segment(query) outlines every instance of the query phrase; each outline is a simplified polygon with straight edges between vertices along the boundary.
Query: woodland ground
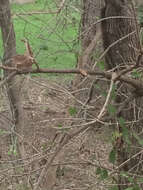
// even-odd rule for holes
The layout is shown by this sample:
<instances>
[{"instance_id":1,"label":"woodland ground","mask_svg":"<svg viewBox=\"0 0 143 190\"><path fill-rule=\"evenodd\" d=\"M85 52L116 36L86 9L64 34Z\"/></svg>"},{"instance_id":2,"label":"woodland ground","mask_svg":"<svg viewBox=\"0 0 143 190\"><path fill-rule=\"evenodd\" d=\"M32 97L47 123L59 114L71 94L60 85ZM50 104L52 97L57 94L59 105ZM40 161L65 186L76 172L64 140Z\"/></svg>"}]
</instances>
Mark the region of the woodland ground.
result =
<instances>
[{"instance_id":1,"label":"woodland ground","mask_svg":"<svg viewBox=\"0 0 143 190\"><path fill-rule=\"evenodd\" d=\"M63 127L71 126L72 123L75 122L74 117L69 110L70 110L72 97L69 84L66 82L61 81L63 85L60 83L46 79L37 78L37 77L32 78L26 77L23 84L23 88L21 91L23 98L23 106L25 113L25 124L23 132L23 139L26 152L26 157L24 163L28 165L29 169L29 173L32 177L33 182L39 176L39 172L46 162L44 155L51 154L51 149L56 141L54 140L57 135L68 131L62 130ZM104 132L102 129L98 130L87 131L74 138L64 149L64 155L60 161L60 164L57 170L57 178L54 187L55 190L84 189L96 190L107 189L107 181L101 181L99 177L96 174L96 165L100 163L101 166L111 168L111 166L108 162L108 156L110 149L110 145L108 135L109 131ZM16 160L16 155L10 153L11 146L10 140L10 136L12 124L9 119L9 108L4 92L1 96L0 107L1 111L0 114L0 157L1 155L0 163L0 189L3 190L10 189L15 190L30 190L23 187L22 183L24 176L23 165L21 161L16 161L16 171L14 172L12 160ZM20 176L18 177L19 185L16 181L15 173Z\"/></svg>"},{"instance_id":2,"label":"woodland ground","mask_svg":"<svg viewBox=\"0 0 143 190\"><path fill-rule=\"evenodd\" d=\"M28 165L29 171L28 171L33 183L36 181L42 168L46 162L45 155L51 154L59 140L54 140L63 133L68 133L69 131L61 128L69 127L78 120L81 119L75 117L75 111L73 108L73 97L71 89L70 79L67 75L61 76L54 75L54 80L50 78L45 78L45 75L40 75L40 77L34 77L30 78L26 76L22 84L22 88L19 95L23 97L23 104L25 121L25 125L23 131L23 139L26 152L26 156L24 164ZM12 11L17 43L17 53L23 54L24 50L24 45L19 41L24 37L28 38L40 67L61 68L65 68L63 69L74 67L76 63L76 52L80 48L76 39L79 25L79 13L75 14L72 13L72 9L67 11L69 14L65 20L61 14L58 20L54 15L46 14L27 16L17 15L20 13L24 13L32 11L45 11L50 8L54 8L51 0L37 0L35 4L22 5L12 5ZM109 135L112 133L106 129L87 131L79 135L70 141L70 143L64 148L64 152L56 172L57 174L56 184L54 186L54 190L89 190L87 189L94 190L107 189L107 185L110 181L102 181L96 174L97 165L104 167L112 168L108 161L108 157L110 149ZM11 149L15 150L15 142L11 143L10 138L12 124L9 118L10 115L8 103L4 90L1 89L0 98L0 182L0 190L30 190L22 184L25 175L22 160L17 160L16 155L16 151L12 154ZM64 42L68 40L68 44Z\"/></svg>"}]
</instances>

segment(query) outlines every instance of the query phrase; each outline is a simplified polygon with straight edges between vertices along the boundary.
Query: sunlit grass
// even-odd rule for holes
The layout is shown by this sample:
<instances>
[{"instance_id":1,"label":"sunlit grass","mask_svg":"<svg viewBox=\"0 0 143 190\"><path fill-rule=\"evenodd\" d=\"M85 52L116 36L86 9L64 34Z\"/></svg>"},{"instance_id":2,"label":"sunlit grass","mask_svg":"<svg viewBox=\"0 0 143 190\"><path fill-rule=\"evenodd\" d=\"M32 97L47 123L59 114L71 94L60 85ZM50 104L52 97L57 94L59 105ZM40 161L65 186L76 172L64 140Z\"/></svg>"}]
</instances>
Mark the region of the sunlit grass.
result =
<instances>
[{"instance_id":1,"label":"sunlit grass","mask_svg":"<svg viewBox=\"0 0 143 190\"><path fill-rule=\"evenodd\" d=\"M48 1L39 0L37 3L34 3L22 5L15 5L17 4L12 5L12 10L14 26L16 35L17 49L17 53L23 54L24 50L24 44L19 40L25 37L28 38L34 52L36 59L41 67L56 68L70 68L74 67L76 63L76 59L75 55L78 47L76 39L77 39L79 16L77 13L73 13L70 15L65 16L65 11L61 12L59 15L55 14L42 14L22 15L22 13L38 11L49 11L49 7L53 11L57 10L53 1L48 0ZM21 15L17 14L21 13Z\"/></svg>"},{"instance_id":2,"label":"sunlit grass","mask_svg":"<svg viewBox=\"0 0 143 190\"><path fill-rule=\"evenodd\" d=\"M17 52L19 54L23 54L25 50L24 44L20 40L25 37L28 38L34 52L37 61L40 66L45 68L57 68L61 69L66 68L73 68L76 63L76 54L78 50L78 46L77 39L79 20L80 18L79 13L71 11L69 7L69 13L68 10L64 10L59 14L40 14L24 15L24 13L35 12L44 11L42 12L56 11L57 7L52 0L38 0L34 2L36 3L32 3L21 5L15 4L11 5L11 9L14 26L16 36ZM2 39L0 43L1 46L0 48L2 51ZM3 53L0 53L1 58Z\"/></svg>"}]
</instances>

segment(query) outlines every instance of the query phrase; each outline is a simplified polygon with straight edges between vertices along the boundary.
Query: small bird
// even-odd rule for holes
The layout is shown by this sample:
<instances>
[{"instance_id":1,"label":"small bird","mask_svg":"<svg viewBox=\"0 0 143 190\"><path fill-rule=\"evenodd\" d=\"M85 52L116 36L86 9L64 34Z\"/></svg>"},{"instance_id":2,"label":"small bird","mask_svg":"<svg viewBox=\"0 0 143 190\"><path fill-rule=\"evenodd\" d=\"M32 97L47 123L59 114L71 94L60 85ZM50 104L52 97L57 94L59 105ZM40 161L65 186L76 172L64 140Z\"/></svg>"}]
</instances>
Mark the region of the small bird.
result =
<instances>
[{"instance_id":1,"label":"small bird","mask_svg":"<svg viewBox=\"0 0 143 190\"><path fill-rule=\"evenodd\" d=\"M38 70L39 68L39 66L35 60L32 50L28 42L28 40L24 39L20 40L23 42L24 42L26 49L26 53L25 51L24 55L16 55L11 58L12 60L12 65L15 65L13 66L20 70L32 70L32 65L35 64Z\"/></svg>"}]
</instances>

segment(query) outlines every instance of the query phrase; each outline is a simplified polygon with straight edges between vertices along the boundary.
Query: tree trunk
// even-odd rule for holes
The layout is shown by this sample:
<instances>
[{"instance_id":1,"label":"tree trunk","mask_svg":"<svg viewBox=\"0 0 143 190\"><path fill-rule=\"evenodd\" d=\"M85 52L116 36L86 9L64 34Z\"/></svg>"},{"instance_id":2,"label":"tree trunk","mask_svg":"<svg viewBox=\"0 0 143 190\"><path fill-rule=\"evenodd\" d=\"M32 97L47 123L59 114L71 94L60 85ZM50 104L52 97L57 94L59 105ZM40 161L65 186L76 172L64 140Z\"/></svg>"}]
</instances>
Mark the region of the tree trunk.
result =
<instances>
[{"instance_id":1,"label":"tree trunk","mask_svg":"<svg viewBox=\"0 0 143 190\"><path fill-rule=\"evenodd\" d=\"M83 0L82 3L83 10L81 20L80 34L81 44L81 51L79 54L77 66L81 71L81 75L77 75L74 81L74 90L78 90L75 96L82 103L76 105L78 112L78 116L82 117L85 121L93 116L89 117L90 113L89 114L90 110L88 109L87 108L90 102L94 97L93 96L94 93L92 92L94 87L94 83L93 78L89 77L82 76L82 70L88 69L91 70L95 62L96 57L96 53L97 43L99 42L100 38L100 34L101 34L99 25L96 25L97 18L99 17L100 13L100 8L102 5L102 1L93 0L89 1L87 0Z\"/></svg>"},{"instance_id":2,"label":"tree trunk","mask_svg":"<svg viewBox=\"0 0 143 190\"><path fill-rule=\"evenodd\" d=\"M140 97L132 88L127 85L121 83L117 85L116 90L117 95L115 100L113 106L116 106L116 117L112 118L118 124L114 129L122 136L116 138L114 143L114 147L117 152L117 165L119 166L123 164L123 166L119 168L118 185L119 190L123 190L129 187L136 185L136 181L134 176L137 174L142 174L142 164L138 162L141 158L141 154L139 154L133 158L131 157L138 153L141 147L139 141L141 137L142 125L142 116L143 118L142 103L143 103L142 94ZM102 24L103 46L106 51L108 47L109 48L105 56L105 60L107 65L107 69L112 69L119 72L125 68L129 68L137 63L139 46L139 40L137 37L137 28L134 19L130 18L134 16L134 10L130 2L119 0L105 0L105 6L102 12L102 18L111 17L103 21ZM130 185L129 176L133 179L135 185ZM110 18L116 16L123 16L128 18ZM121 175L121 171L127 174L126 177ZM122 163L129 159L129 160L126 164ZM125 123L128 122L128 124Z\"/></svg>"},{"instance_id":3,"label":"tree trunk","mask_svg":"<svg viewBox=\"0 0 143 190\"><path fill-rule=\"evenodd\" d=\"M77 66L81 71L81 75L77 75L75 78L74 82L73 89L76 93L74 94L78 102L74 102L77 112L76 117L80 119L79 124L82 123L82 124L92 120L96 118L97 115L101 105L99 105L102 101L103 104L103 98L99 99L99 104L93 105L93 100L95 101L98 96L99 94L100 96L101 91L106 91L102 89L105 88L105 84L104 86L101 81L95 79L95 77L87 76L82 75L82 71L84 74L84 70L93 70L91 69L100 70L97 67L93 68L95 62L98 58L97 52L99 53L101 49L101 44L98 43L101 41L101 37L100 24L96 24L97 20L98 19L100 15L100 11L103 6L103 0L82 0L82 14L81 18L80 37L81 51L79 54ZM95 147L96 135L96 131L99 125L96 127L94 123L94 128L90 128L90 130L86 131L86 138L83 140L81 149L83 150L81 151L86 151L91 152L91 147ZM96 88L96 84L103 86L100 90ZM99 51L96 50L98 49Z\"/></svg>"},{"instance_id":4,"label":"tree trunk","mask_svg":"<svg viewBox=\"0 0 143 190\"><path fill-rule=\"evenodd\" d=\"M17 138L17 150L12 150L14 151L18 151L15 153L18 153L23 159L26 156L22 139L22 132L24 128L25 119L23 110L22 105L22 99L21 91L22 81L23 81L22 77L16 76L15 75L12 79L7 81L6 85L7 93L9 101L13 125L11 129L11 137L12 143L16 141L13 139ZM4 50L3 64L8 66L12 66L11 57L12 57L17 54L16 53L16 46L15 35L12 20L11 21L11 16L9 0L0 0L0 24L2 33L2 37ZM4 78L8 77L11 73L13 71L5 71L4 74ZM12 144L14 148L16 144L13 144Z\"/></svg>"}]
</instances>

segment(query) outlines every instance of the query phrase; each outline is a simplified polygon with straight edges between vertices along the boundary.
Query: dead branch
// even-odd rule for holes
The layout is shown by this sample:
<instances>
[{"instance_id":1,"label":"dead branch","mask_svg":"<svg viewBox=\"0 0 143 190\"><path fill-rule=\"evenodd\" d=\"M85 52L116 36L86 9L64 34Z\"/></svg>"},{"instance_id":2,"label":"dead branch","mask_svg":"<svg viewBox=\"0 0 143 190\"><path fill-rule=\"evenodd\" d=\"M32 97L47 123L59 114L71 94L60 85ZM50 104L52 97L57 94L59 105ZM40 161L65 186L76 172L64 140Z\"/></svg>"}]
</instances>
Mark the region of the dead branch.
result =
<instances>
[{"instance_id":1,"label":"dead branch","mask_svg":"<svg viewBox=\"0 0 143 190\"><path fill-rule=\"evenodd\" d=\"M58 9L54 11L48 10L50 11L38 11L26 12L13 14L12 17L18 16L22 16L27 15L31 16L35 14L59 14L63 8L65 3L65 0L62 0L58 8L56 8Z\"/></svg>"},{"instance_id":2,"label":"dead branch","mask_svg":"<svg viewBox=\"0 0 143 190\"><path fill-rule=\"evenodd\" d=\"M67 134L64 134L61 142L60 143L58 147L56 152L53 155L49 161L50 162L47 162L41 173L37 182L34 188L34 190L38 190L40 184L42 180L48 171L48 170L57 156L63 149L73 138L78 136L78 135L84 131L85 131L90 127L92 127L92 125L88 126L90 125L84 125L86 126L81 127L83 128L77 129L77 131L70 134L71 135ZM95 123L103 117L103 113L109 102L110 97L113 85L114 82L116 78L116 74L114 73L112 73L112 75L110 87L107 98L103 107L99 114L98 113L97 119L94 120L94 124Z\"/></svg>"},{"instance_id":3,"label":"dead branch","mask_svg":"<svg viewBox=\"0 0 143 190\"><path fill-rule=\"evenodd\" d=\"M2 85L0 83L0 87L5 84L4 83L8 80L10 80L13 76L18 74L18 75L22 74L35 73L49 73L68 74L81 74L81 70L79 69L67 69L63 70L55 69L45 69L47 68L41 69L43 68L36 69L25 71L21 71L13 67L0 66L1 69L15 71L17 72L13 73L12 77L8 77L8 79L5 79L5 82L2 82ZM116 73L116 80L114 81L120 80L118 81L124 82L130 85L135 88L135 92L138 96L142 96L143 94L143 83L142 81L131 78L125 75L123 76L122 74L120 77L120 73ZM84 70L86 71L84 72L88 74L86 75L98 76L96 75L100 76L105 77L105 78L110 80L112 77L113 72L101 71Z\"/></svg>"}]
</instances>

